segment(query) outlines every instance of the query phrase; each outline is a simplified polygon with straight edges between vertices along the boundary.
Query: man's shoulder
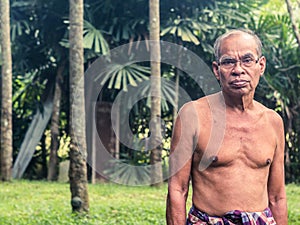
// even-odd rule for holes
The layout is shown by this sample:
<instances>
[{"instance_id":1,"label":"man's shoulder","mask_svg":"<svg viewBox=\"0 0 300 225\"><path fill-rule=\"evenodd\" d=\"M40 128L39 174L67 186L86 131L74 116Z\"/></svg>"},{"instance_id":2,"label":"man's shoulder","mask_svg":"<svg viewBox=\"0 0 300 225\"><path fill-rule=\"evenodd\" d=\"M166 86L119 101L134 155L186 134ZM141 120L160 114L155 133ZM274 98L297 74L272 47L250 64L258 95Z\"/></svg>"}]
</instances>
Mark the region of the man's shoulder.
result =
<instances>
[{"instance_id":1,"label":"man's shoulder","mask_svg":"<svg viewBox=\"0 0 300 225\"><path fill-rule=\"evenodd\" d=\"M179 113L180 114L189 113L193 112L197 114L205 112L209 110L210 108L210 96L205 96L200 98L199 98L195 100L190 101L186 103L180 108Z\"/></svg>"},{"instance_id":2,"label":"man's shoulder","mask_svg":"<svg viewBox=\"0 0 300 225\"><path fill-rule=\"evenodd\" d=\"M216 105L220 105L221 101L221 95L219 91L218 93L214 93L214 94L207 95L198 99L192 102L194 102L194 103L197 107L206 108L211 108L211 107Z\"/></svg>"},{"instance_id":3,"label":"man's shoulder","mask_svg":"<svg viewBox=\"0 0 300 225\"><path fill-rule=\"evenodd\" d=\"M212 94L201 97L195 100L190 101L186 103L180 108L179 113L180 114L184 114L186 113L191 114L191 112L194 113L199 117L201 117L201 115L206 115L211 114L211 111L214 110L221 108L220 106L222 105L220 102L220 92L218 93Z\"/></svg>"},{"instance_id":4,"label":"man's shoulder","mask_svg":"<svg viewBox=\"0 0 300 225\"><path fill-rule=\"evenodd\" d=\"M191 101L185 103L180 109L181 112L193 110L205 107L209 107L208 106L207 96L205 96L200 98L199 98L195 100L191 100Z\"/></svg>"},{"instance_id":5,"label":"man's shoulder","mask_svg":"<svg viewBox=\"0 0 300 225\"><path fill-rule=\"evenodd\" d=\"M267 117L270 122L276 125L281 125L283 120L282 119L282 118L275 110L271 109L256 101L256 105L258 108L258 110L264 112L264 113Z\"/></svg>"}]
</instances>

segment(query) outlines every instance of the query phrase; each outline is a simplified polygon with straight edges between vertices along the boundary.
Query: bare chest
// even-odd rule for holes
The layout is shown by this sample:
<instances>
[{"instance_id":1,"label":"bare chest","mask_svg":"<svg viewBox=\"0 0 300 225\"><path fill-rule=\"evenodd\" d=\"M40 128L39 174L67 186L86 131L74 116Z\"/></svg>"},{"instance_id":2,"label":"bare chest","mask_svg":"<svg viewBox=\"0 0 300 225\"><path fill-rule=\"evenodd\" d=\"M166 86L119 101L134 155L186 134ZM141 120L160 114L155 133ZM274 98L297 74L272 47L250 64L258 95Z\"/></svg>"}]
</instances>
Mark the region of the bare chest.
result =
<instances>
[{"instance_id":1,"label":"bare chest","mask_svg":"<svg viewBox=\"0 0 300 225\"><path fill-rule=\"evenodd\" d=\"M202 164L203 170L209 166L215 167L220 166L228 166L234 164L239 164L244 165L250 168L261 168L269 165L273 162L273 157L276 146L276 137L274 131L268 123L268 119L264 118L255 119L251 120L251 118L242 120L237 119L234 117L229 117L223 125L221 122L216 121L206 124L200 131L196 149L196 160Z\"/></svg>"}]
</instances>

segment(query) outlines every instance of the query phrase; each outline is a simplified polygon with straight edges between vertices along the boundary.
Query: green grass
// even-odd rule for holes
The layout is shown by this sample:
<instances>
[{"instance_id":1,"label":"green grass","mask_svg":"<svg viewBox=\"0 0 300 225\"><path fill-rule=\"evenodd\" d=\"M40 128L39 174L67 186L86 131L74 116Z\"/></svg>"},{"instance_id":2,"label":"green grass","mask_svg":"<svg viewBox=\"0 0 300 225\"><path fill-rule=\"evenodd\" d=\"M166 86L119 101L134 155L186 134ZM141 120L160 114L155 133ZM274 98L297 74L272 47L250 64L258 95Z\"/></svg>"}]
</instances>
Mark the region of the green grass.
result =
<instances>
[{"instance_id":1,"label":"green grass","mask_svg":"<svg viewBox=\"0 0 300 225\"><path fill-rule=\"evenodd\" d=\"M71 213L69 185L62 183L53 183L33 181L34 182L24 181L14 181L10 183L0 183L0 224L10 225L32 225L36 224L41 225L52 224L59 225L84 224L107 225L111 224L126 225L156 225L165 224L165 199L167 191L166 185L160 188L142 187L131 187L112 184L103 184L89 185L90 211L90 215L80 219ZM294 185L287 185L290 225L300 225L300 186Z\"/></svg>"},{"instance_id":2,"label":"green grass","mask_svg":"<svg viewBox=\"0 0 300 225\"><path fill-rule=\"evenodd\" d=\"M289 223L291 225L300 225L300 187L299 185L291 184L287 186L287 190L288 205Z\"/></svg>"},{"instance_id":3,"label":"green grass","mask_svg":"<svg viewBox=\"0 0 300 225\"><path fill-rule=\"evenodd\" d=\"M57 225L66 224L102 224L106 225L111 224L126 224L130 225L141 224L164 224L164 214L166 190L166 186L160 188L142 187L131 187L112 184L103 184L89 185L90 213L88 217L82 218L78 218L71 213L69 184L59 183L16 181L10 183L0 183L0 224L11 224L15 225L32 224L47 225L53 224Z\"/></svg>"}]
</instances>

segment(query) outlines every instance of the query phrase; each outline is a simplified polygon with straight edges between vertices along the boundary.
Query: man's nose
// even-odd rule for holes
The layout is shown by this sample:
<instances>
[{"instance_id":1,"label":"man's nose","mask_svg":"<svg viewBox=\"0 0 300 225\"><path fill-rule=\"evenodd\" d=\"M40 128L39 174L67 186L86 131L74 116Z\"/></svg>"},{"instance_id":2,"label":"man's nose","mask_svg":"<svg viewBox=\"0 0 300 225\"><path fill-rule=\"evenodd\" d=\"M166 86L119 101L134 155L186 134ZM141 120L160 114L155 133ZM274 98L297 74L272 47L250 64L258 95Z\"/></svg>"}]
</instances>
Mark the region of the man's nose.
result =
<instances>
[{"instance_id":1,"label":"man's nose","mask_svg":"<svg viewBox=\"0 0 300 225\"><path fill-rule=\"evenodd\" d=\"M237 61L232 69L232 75L234 76L238 76L243 73L244 73L244 68L242 66L241 61Z\"/></svg>"}]
</instances>

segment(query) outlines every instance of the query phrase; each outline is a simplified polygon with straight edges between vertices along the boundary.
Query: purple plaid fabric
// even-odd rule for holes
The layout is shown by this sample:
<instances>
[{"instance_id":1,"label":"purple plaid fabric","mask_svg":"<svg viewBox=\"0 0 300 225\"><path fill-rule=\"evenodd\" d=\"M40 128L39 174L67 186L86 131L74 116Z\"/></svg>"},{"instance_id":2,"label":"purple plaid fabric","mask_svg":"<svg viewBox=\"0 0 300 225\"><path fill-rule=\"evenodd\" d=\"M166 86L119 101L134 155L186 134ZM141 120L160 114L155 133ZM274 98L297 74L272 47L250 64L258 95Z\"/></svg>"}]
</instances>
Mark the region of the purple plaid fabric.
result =
<instances>
[{"instance_id":1,"label":"purple plaid fabric","mask_svg":"<svg viewBox=\"0 0 300 225\"><path fill-rule=\"evenodd\" d=\"M252 212L250 213L237 210L235 210L228 212L221 217L211 216L208 215L192 206L189 212L188 217L186 223L186 225L276 225L276 223L269 208L267 208L262 212Z\"/></svg>"}]
</instances>

